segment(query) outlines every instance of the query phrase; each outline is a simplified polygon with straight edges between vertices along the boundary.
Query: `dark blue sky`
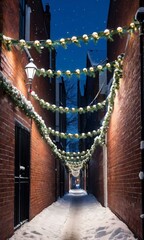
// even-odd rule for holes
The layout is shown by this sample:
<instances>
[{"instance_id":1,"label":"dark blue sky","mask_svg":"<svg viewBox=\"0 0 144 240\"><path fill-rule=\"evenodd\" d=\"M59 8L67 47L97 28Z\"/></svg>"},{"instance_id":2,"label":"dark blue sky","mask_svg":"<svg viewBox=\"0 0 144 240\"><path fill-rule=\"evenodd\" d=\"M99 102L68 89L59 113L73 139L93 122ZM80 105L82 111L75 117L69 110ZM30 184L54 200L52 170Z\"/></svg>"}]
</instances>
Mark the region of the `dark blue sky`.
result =
<instances>
[{"instance_id":1,"label":"dark blue sky","mask_svg":"<svg viewBox=\"0 0 144 240\"><path fill-rule=\"evenodd\" d=\"M75 36L80 36L84 34L89 34L95 31L100 31L106 29L107 16L108 12L109 0L71 0L73 1L67 0L43 0L43 4L49 4L51 13L51 39L54 40L62 38L70 37ZM64 50L61 46L57 48L57 69L64 70L73 70L78 68L82 68L86 66L86 56L87 50L94 49L100 50L98 53L98 57L99 59L102 52L102 59L104 54L103 55L105 48L106 50L106 45L104 41L100 41L96 45L91 42L91 43L87 45L83 44L81 48L73 45L68 45L68 49Z\"/></svg>"},{"instance_id":2,"label":"dark blue sky","mask_svg":"<svg viewBox=\"0 0 144 240\"><path fill-rule=\"evenodd\" d=\"M54 40L75 36L81 36L84 34L88 34L92 33L96 31L101 31L106 28L108 11L109 4L109 0L43 0L44 5L49 4L50 5L51 19L51 39ZM106 44L105 40L100 40L97 45L92 42L88 44L82 44L81 49L73 44L69 45L67 50L63 49L61 46L56 49L57 53L56 64L57 70L70 70L81 69L86 67L86 58L88 50L97 50L97 57L95 55L96 61L104 60L106 56ZM69 86L70 84L75 82L75 86L72 91L72 96L74 92L76 95L69 98L75 100L75 104L67 100L67 106L71 107L75 107L77 103L76 99L77 97L77 81L76 77L72 77L70 81L65 80L65 84ZM76 133L78 129L77 128L76 123L66 127L68 132ZM85 76L81 76L81 93L83 94L85 80ZM70 142L76 146L78 146L77 142L78 141L74 140Z\"/></svg>"}]
</instances>

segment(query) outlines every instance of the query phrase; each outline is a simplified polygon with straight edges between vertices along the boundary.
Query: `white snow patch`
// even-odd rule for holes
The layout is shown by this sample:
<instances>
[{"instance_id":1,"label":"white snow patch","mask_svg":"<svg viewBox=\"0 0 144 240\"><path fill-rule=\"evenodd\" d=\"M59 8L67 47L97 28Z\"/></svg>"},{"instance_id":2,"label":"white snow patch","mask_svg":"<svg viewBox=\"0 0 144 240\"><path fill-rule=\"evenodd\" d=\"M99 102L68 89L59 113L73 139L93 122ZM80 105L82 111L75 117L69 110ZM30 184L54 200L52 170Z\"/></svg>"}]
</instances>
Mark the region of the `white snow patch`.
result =
<instances>
[{"instance_id":1,"label":"white snow patch","mask_svg":"<svg viewBox=\"0 0 144 240\"><path fill-rule=\"evenodd\" d=\"M70 190L69 194L66 195L62 198L55 202L50 206L44 210L29 222L25 223L20 229L18 229L10 240L28 240L32 239L41 240L49 239L52 240L56 239L63 240L91 240L95 239L100 240L132 240L136 239L133 234L124 223L117 218L110 210L109 208L105 208L97 201L93 195L89 195L84 191L80 189Z\"/></svg>"}]
</instances>

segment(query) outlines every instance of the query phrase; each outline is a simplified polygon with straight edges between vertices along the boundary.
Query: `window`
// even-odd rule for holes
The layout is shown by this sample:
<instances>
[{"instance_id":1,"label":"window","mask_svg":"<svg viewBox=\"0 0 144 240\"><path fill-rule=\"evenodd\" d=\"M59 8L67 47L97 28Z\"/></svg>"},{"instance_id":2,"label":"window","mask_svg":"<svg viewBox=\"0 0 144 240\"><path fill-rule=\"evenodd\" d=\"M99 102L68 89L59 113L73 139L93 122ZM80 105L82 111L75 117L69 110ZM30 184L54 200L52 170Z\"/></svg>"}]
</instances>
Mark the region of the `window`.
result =
<instances>
[{"instance_id":1,"label":"window","mask_svg":"<svg viewBox=\"0 0 144 240\"><path fill-rule=\"evenodd\" d=\"M20 0L19 3L19 39L25 39L25 0Z\"/></svg>"},{"instance_id":2,"label":"window","mask_svg":"<svg viewBox=\"0 0 144 240\"><path fill-rule=\"evenodd\" d=\"M28 41L30 40L30 20L31 8L27 5L26 4L26 8L25 23L25 40Z\"/></svg>"},{"instance_id":3,"label":"window","mask_svg":"<svg viewBox=\"0 0 144 240\"><path fill-rule=\"evenodd\" d=\"M19 18L19 39L26 39L24 40L29 41L30 39L30 19L31 9L27 4L26 6L26 1L24 0L20 0L19 3L19 15L20 13Z\"/></svg>"}]
</instances>

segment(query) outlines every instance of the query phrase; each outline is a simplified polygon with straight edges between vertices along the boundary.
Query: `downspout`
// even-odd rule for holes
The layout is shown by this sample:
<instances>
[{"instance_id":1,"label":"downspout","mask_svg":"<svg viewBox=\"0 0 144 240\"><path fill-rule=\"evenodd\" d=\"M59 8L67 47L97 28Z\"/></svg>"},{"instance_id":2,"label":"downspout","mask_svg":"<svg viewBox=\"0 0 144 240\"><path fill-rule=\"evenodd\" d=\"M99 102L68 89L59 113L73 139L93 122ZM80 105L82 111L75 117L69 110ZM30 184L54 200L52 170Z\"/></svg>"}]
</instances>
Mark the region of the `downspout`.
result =
<instances>
[{"instance_id":1,"label":"downspout","mask_svg":"<svg viewBox=\"0 0 144 240\"><path fill-rule=\"evenodd\" d=\"M142 220L142 239L144 239L144 5L142 0L140 4L141 7L137 10L135 18L139 21L141 25L140 30L140 55L141 73L141 140L140 144L141 154L141 163L142 161L141 168L141 172L139 173L139 177L142 181L142 213L140 216Z\"/></svg>"},{"instance_id":2,"label":"downspout","mask_svg":"<svg viewBox=\"0 0 144 240\"><path fill-rule=\"evenodd\" d=\"M24 49L24 50L27 56L27 57L29 61L32 57L29 51L25 46Z\"/></svg>"},{"instance_id":3,"label":"downspout","mask_svg":"<svg viewBox=\"0 0 144 240\"><path fill-rule=\"evenodd\" d=\"M141 141L140 145L141 149L142 167L142 171L144 175L144 17L143 20L141 27L140 38L140 47L141 69ZM144 216L144 179L142 182L142 213ZM142 234L144 240L144 217L143 215L142 222Z\"/></svg>"},{"instance_id":4,"label":"downspout","mask_svg":"<svg viewBox=\"0 0 144 240\"><path fill-rule=\"evenodd\" d=\"M4 12L3 7L4 3L3 2L5 1L1 1L0 4L0 33L3 33L4 28L3 30L4 20L3 21L4 16L3 18ZM0 71L4 70L2 68L1 62L2 58L2 41L0 41Z\"/></svg>"}]
</instances>

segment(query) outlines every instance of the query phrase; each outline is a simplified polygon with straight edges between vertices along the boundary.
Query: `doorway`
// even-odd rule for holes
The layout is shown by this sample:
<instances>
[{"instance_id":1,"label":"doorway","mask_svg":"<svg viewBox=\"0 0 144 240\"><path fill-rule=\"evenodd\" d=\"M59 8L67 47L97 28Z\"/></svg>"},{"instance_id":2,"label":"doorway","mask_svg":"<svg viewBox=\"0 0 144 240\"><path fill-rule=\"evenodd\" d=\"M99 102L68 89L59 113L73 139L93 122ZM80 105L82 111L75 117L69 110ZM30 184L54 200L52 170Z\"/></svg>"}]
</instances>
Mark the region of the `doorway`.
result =
<instances>
[{"instance_id":1,"label":"doorway","mask_svg":"<svg viewBox=\"0 0 144 240\"><path fill-rule=\"evenodd\" d=\"M30 176L29 178L30 172L30 135L29 131L20 124L16 122L15 129L15 188L14 209L14 227L15 229L21 225L26 221L29 219L29 201L30 181Z\"/></svg>"}]
</instances>

